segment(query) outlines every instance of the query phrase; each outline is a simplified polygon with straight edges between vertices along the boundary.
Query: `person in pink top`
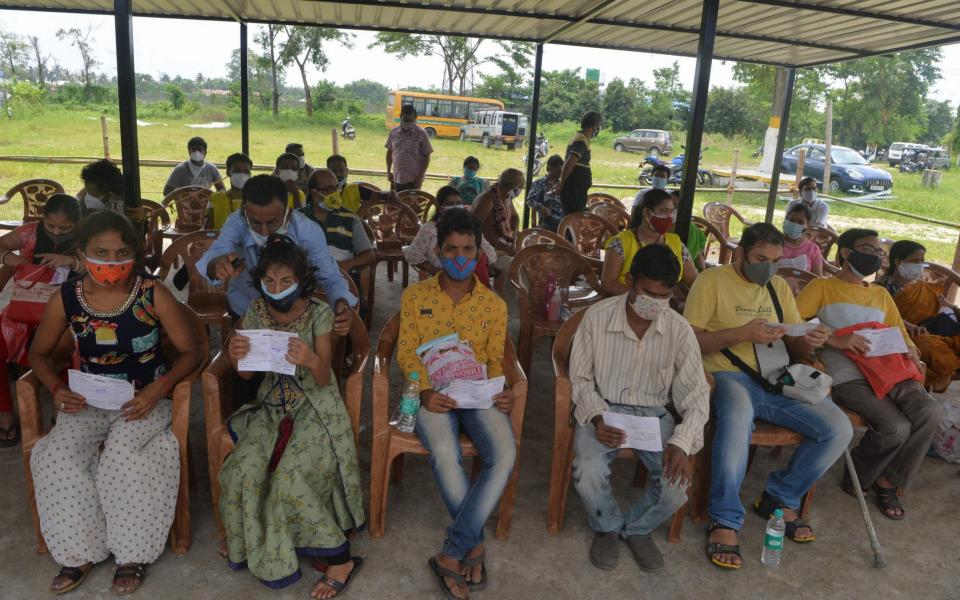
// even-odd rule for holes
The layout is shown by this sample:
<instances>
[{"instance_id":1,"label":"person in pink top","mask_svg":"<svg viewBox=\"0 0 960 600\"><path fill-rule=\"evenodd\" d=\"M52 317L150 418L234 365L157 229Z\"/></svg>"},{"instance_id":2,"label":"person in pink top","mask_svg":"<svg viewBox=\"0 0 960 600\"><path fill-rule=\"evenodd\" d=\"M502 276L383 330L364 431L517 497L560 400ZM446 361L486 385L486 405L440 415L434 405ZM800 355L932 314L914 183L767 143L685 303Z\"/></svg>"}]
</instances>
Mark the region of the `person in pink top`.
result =
<instances>
[{"instance_id":1,"label":"person in pink top","mask_svg":"<svg viewBox=\"0 0 960 600\"><path fill-rule=\"evenodd\" d=\"M824 258L818 245L803 235L811 219L810 209L800 204L789 207L783 226L785 241L783 248L783 256L780 261L780 268L787 267L810 271L818 276L822 276Z\"/></svg>"},{"instance_id":2,"label":"person in pink top","mask_svg":"<svg viewBox=\"0 0 960 600\"><path fill-rule=\"evenodd\" d=\"M417 113L413 105L407 104L402 107L400 115L400 124L392 129L385 144L387 151L386 156L387 176L391 184L391 189L398 192L410 189L421 189L430 160L430 155L433 151L428 135L425 130L417 125Z\"/></svg>"}]
</instances>

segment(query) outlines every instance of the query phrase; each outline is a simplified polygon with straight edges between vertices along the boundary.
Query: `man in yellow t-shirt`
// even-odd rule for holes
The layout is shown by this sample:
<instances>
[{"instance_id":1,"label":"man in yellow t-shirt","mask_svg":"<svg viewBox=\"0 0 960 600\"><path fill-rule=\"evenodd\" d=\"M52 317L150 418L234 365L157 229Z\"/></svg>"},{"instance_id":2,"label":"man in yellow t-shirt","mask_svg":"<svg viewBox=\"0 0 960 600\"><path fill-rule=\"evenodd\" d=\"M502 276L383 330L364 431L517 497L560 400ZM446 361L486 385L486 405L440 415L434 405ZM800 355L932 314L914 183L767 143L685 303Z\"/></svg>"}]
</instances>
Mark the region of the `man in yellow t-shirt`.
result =
<instances>
[{"instance_id":1,"label":"man in yellow t-shirt","mask_svg":"<svg viewBox=\"0 0 960 600\"><path fill-rule=\"evenodd\" d=\"M806 440L796 450L787 468L772 472L753 510L765 518L777 508L783 509L787 537L801 543L815 540L811 526L799 518L800 499L840 456L852 437L852 428L846 415L828 398L814 405L765 391L754 377L739 369L721 352L728 350L753 371L760 370L755 350L782 340L793 360L808 357L828 340L829 330L820 325L802 337L786 337L784 329L770 325L778 323L795 324L801 321L791 290L783 279L775 275L783 247L783 235L771 224L757 223L744 230L732 264L706 270L697 277L687 299L684 314L697 334L705 369L713 374L716 384L713 402L714 439L709 510L711 521L707 547L708 558L718 567L735 569L741 566L738 538L745 514L739 495L748 460L750 438L756 418L799 432ZM776 309L774 294L782 310Z\"/></svg>"},{"instance_id":2,"label":"man in yellow t-shirt","mask_svg":"<svg viewBox=\"0 0 960 600\"><path fill-rule=\"evenodd\" d=\"M242 189L251 176L253 164L251 159L244 153L233 153L226 159L226 172L230 185L229 189L216 191L211 195L208 206L208 220L214 230L220 230L229 215L240 207L242 203Z\"/></svg>"},{"instance_id":3,"label":"man in yellow t-shirt","mask_svg":"<svg viewBox=\"0 0 960 600\"><path fill-rule=\"evenodd\" d=\"M902 519L905 512L897 492L906 488L930 447L942 415L942 407L925 391L921 382L911 379L899 382L882 398L878 398L862 372L844 352L865 353L871 347L864 336L855 333L842 336L831 335L821 357L833 380L832 396L839 405L860 415L868 422L867 433L851 453L856 471L863 489L874 488L879 506L884 515L895 520ZM799 310L805 318L818 317L822 323L835 330L869 322L878 322L899 330L907 349L907 356L922 370L918 351L906 330L896 305L887 290L880 286L866 284L863 279L879 271L885 252L876 231L865 229L850 229L838 237L838 259L842 268L834 277L811 281L797 298ZM842 485L844 490L853 494L851 474L846 473Z\"/></svg>"}]
</instances>

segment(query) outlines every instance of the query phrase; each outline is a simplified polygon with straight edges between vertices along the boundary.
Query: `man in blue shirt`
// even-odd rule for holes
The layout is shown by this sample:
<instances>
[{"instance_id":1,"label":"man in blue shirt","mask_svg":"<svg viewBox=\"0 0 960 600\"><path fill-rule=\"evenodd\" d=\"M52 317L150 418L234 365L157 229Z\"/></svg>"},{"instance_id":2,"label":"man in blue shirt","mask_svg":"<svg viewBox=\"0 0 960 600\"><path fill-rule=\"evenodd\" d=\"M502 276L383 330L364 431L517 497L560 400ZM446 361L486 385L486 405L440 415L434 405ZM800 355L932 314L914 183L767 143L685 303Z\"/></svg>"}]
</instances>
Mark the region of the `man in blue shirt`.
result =
<instances>
[{"instance_id":1,"label":"man in blue shirt","mask_svg":"<svg viewBox=\"0 0 960 600\"><path fill-rule=\"evenodd\" d=\"M325 291L335 313L334 332L343 336L349 331L350 315L346 308L357 305L357 299L351 294L335 260L329 253L322 228L298 211L287 210L287 188L279 178L269 175L258 175L250 179L243 187L243 201L240 209L229 215L222 228L219 237L196 264L198 271L210 281L229 283L227 295L230 309L234 315L242 316L255 298L259 295L250 278L250 272L257 263L260 249L270 234L279 232L288 235L307 252L311 265L315 267L317 281Z\"/></svg>"}]
</instances>

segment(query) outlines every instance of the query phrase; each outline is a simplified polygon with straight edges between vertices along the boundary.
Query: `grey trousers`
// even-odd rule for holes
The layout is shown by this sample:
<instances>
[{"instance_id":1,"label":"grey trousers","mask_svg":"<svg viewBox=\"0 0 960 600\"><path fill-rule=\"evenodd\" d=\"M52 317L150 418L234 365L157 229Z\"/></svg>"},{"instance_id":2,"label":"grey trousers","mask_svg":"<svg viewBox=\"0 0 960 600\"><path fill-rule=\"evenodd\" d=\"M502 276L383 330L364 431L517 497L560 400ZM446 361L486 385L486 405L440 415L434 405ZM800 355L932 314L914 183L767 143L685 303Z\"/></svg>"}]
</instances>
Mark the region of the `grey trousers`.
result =
<instances>
[{"instance_id":1,"label":"grey trousers","mask_svg":"<svg viewBox=\"0 0 960 600\"><path fill-rule=\"evenodd\" d=\"M898 384L883 398L877 398L866 380L860 379L832 387L832 397L836 404L859 414L867 423L867 432L858 445L851 453L861 484L865 487L872 486L881 476L885 476L900 489L904 489L918 469L931 443L942 414L942 408L923 388L918 381L908 381Z\"/></svg>"}]
</instances>

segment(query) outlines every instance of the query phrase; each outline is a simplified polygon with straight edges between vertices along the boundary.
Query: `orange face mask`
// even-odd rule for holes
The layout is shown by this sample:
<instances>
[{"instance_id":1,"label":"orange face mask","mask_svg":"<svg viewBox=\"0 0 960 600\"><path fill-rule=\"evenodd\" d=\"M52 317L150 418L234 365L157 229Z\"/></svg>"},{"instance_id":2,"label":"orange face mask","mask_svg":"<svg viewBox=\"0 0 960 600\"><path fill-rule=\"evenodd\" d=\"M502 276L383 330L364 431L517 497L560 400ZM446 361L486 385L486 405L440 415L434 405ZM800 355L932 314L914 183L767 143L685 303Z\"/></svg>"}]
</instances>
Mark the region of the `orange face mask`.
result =
<instances>
[{"instance_id":1,"label":"orange face mask","mask_svg":"<svg viewBox=\"0 0 960 600\"><path fill-rule=\"evenodd\" d=\"M129 276L133 269L134 261L133 259L122 261L102 261L84 257L84 261L87 270L92 279L97 283L104 286L110 286L115 285L123 281Z\"/></svg>"}]
</instances>

